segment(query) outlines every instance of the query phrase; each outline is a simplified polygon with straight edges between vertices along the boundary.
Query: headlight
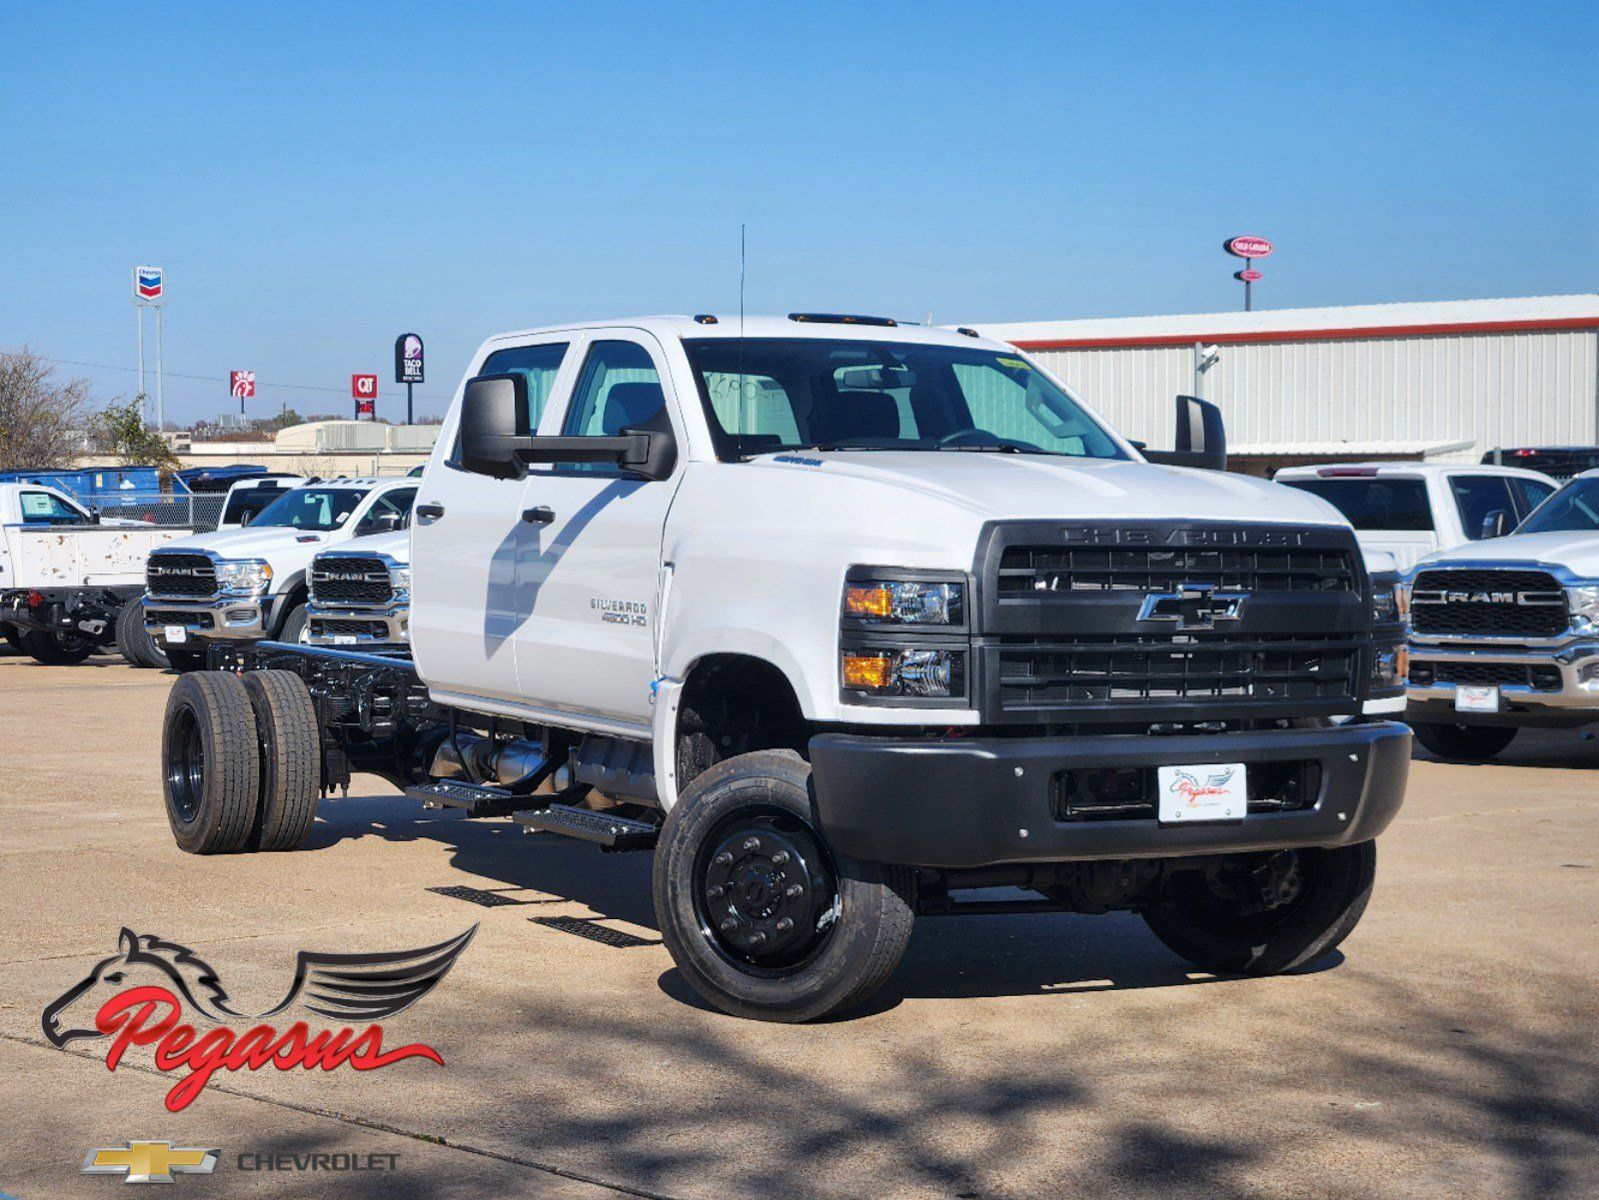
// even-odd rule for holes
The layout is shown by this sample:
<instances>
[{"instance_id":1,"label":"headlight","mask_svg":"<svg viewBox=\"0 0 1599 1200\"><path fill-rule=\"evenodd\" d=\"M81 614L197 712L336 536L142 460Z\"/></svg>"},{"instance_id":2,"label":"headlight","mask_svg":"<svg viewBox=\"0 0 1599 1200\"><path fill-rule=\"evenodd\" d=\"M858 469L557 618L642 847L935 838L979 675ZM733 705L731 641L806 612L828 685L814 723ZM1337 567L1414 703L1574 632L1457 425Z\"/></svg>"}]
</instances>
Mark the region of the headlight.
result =
<instances>
[{"instance_id":1,"label":"headlight","mask_svg":"<svg viewBox=\"0 0 1599 1200\"><path fill-rule=\"evenodd\" d=\"M391 588L395 594L408 593L410 587L411 575L409 566L400 566L390 565L389 570L389 576Z\"/></svg>"},{"instance_id":2,"label":"headlight","mask_svg":"<svg viewBox=\"0 0 1599 1200\"><path fill-rule=\"evenodd\" d=\"M965 696L965 651L949 648L904 648L900 649L864 647L844 649L841 660L841 679L844 690L867 696L892 697L956 698Z\"/></svg>"},{"instance_id":3,"label":"headlight","mask_svg":"<svg viewBox=\"0 0 1599 1200\"><path fill-rule=\"evenodd\" d=\"M219 588L229 591L250 591L265 590L274 575L269 564L261 560L223 561L216 563L216 577Z\"/></svg>"},{"instance_id":4,"label":"headlight","mask_svg":"<svg viewBox=\"0 0 1599 1200\"><path fill-rule=\"evenodd\" d=\"M1375 624L1393 623L1407 618L1409 609L1409 590L1394 574L1373 575L1372 612Z\"/></svg>"},{"instance_id":5,"label":"headlight","mask_svg":"<svg viewBox=\"0 0 1599 1200\"><path fill-rule=\"evenodd\" d=\"M909 580L871 580L847 583L842 610L845 617L869 624L903 624L957 626L965 624L965 587L964 583Z\"/></svg>"},{"instance_id":6,"label":"headlight","mask_svg":"<svg viewBox=\"0 0 1599 1200\"><path fill-rule=\"evenodd\" d=\"M1591 632L1599 627L1599 585L1583 585L1565 588L1567 603L1572 619L1572 627L1581 632Z\"/></svg>"}]
</instances>

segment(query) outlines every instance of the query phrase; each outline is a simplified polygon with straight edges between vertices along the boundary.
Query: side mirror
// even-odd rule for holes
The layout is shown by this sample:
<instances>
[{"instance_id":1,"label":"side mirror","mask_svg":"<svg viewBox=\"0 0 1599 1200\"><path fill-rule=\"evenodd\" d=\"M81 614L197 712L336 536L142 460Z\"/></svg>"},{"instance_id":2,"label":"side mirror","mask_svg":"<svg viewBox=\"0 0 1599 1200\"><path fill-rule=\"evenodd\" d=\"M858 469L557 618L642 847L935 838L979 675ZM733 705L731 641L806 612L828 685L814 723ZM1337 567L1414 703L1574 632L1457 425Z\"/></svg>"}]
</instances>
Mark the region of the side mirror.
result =
<instances>
[{"instance_id":1,"label":"side mirror","mask_svg":"<svg viewBox=\"0 0 1599 1200\"><path fill-rule=\"evenodd\" d=\"M528 463L609 463L650 479L666 479L676 464L676 448L669 418L664 407L636 426L627 427L615 436L532 436L527 426L527 391L525 378L519 375L487 375L470 379L464 388L460 424L460 462L467 471L503 478L521 478Z\"/></svg>"},{"instance_id":2,"label":"side mirror","mask_svg":"<svg viewBox=\"0 0 1599 1200\"><path fill-rule=\"evenodd\" d=\"M479 376L468 380L464 389L459 427L459 453L461 465L468 471L500 478L518 478L524 473L515 453L532 440L528 426L527 382L522 375L503 374Z\"/></svg>"},{"instance_id":3,"label":"side mirror","mask_svg":"<svg viewBox=\"0 0 1599 1200\"><path fill-rule=\"evenodd\" d=\"M1174 447L1172 451L1142 451L1149 462L1206 469L1225 470L1227 465L1226 436L1221 410L1215 405L1197 397L1179 395L1176 399L1176 413Z\"/></svg>"},{"instance_id":4,"label":"side mirror","mask_svg":"<svg viewBox=\"0 0 1599 1200\"><path fill-rule=\"evenodd\" d=\"M241 514L239 519L241 527L246 527L251 524L255 516L254 511L246 510Z\"/></svg>"},{"instance_id":5,"label":"side mirror","mask_svg":"<svg viewBox=\"0 0 1599 1200\"><path fill-rule=\"evenodd\" d=\"M375 516L372 520L372 534L395 532L403 527L404 519L401 514L393 512L385 512Z\"/></svg>"},{"instance_id":6,"label":"side mirror","mask_svg":"<svg viewBox=\"0 0 1599 1200\"><path fill-rule=\"evenodd\" d=\"M1509 531L1509 516L1506 511L1496 509L1489 512L1484 516L1480 530L1480 538L1485 539L1498 538L1506 535Z\"/></svg>"}]
</instances>

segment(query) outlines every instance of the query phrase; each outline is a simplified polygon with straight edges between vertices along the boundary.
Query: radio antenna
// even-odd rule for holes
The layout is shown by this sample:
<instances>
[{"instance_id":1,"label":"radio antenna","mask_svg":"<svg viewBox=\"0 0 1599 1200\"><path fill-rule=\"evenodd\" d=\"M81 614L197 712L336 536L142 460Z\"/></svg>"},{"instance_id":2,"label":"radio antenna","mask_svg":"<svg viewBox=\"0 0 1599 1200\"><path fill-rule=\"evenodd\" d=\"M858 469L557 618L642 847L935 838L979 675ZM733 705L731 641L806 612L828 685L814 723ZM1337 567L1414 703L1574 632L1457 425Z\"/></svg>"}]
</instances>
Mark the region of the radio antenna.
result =
<instances>
[{"instance_id":1,"label":"radio antenna","mask_svg":"<svg viewBox=\"0 0 1599 1200\"><path fill-rule=\"evenodd\" d=\"M740 339L744 334L746 267L746 225L741 223L740 232L740 260L739 293Z\"/></svg>"}]
</instances>

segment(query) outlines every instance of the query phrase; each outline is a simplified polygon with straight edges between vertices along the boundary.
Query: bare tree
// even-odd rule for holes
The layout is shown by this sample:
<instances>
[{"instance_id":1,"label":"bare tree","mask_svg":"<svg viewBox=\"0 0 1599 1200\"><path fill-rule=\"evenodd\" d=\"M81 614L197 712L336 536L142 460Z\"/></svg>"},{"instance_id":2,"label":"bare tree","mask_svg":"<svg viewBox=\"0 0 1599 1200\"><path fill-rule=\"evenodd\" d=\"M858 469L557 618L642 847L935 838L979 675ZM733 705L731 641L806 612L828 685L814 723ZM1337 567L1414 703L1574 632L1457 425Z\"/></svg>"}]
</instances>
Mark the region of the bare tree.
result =
<instances>
[{"instance_id":1,"label":"bare tree","mask_svg":"<svg viewBox=\"0 0 1599 1200\"><path fill-rule=\"evenodd\" d=\"M46 469L70 467L78 454L86 419L90 381L84 378L56 379L54 366L27 346L17 351L0 350L0 469Z\"/></svg>"}]
</instances>

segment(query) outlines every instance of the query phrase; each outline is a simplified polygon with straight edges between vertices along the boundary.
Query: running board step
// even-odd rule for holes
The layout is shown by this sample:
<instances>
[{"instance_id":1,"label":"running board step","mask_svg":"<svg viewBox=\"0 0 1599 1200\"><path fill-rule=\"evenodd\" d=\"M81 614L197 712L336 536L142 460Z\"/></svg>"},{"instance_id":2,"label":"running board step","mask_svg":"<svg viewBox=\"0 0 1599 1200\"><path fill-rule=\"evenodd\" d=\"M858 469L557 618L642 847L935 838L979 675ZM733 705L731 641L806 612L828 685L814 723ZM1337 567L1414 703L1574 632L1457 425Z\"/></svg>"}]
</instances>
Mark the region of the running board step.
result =
<instances>
[{"instance_id":1,"label":"running board step","mask_svg":"<svg viewBox=\"0 0 1599 1200\"><path fill-rule=\"evenodd\" d=\"M529 797L514 795L505 789L488 785L479 785L456 780L441 780L432 783L405 788L407 795L421 801L426 809L462 809L468 818L507 816L525 808Z\"/></svg>"},{"instance_id":2,"label":"running board step","mask_svg":"<svg viewBox=\"0 0 1599 1200\"><path fill-rule=\"evenodd\" d=\"M654 847L659 828L651 823L617 815L560 804L553 804L544 809L516 812L513 819L531 831L554 833L597 844L607 850L620 851L648 849Z\"/></svg>"}]
</instances>

